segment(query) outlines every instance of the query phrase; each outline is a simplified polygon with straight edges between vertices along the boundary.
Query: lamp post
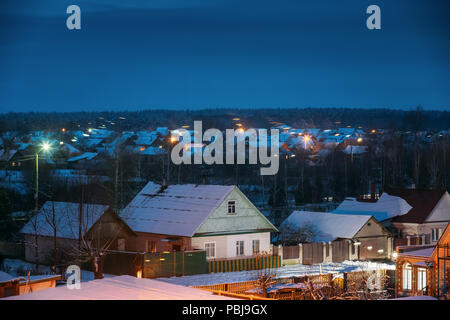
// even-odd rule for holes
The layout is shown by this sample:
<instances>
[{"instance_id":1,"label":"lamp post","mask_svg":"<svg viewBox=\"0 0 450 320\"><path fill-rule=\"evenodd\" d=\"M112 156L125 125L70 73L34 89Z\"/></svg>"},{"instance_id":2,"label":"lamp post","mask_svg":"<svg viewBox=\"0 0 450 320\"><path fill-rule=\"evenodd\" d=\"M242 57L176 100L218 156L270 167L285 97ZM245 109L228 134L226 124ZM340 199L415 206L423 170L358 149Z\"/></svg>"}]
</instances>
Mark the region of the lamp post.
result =
<instances>
[{"instance_id":1,"label":"lamp post","mask_svg":"<svg viewBox=\"0 0 450 320\"><path fill-rule=\"evenodd\" d=\"M171 136L169 141L170 141L169 145L169 149L167 152L167 185L169 184L170 174L170 159L171 153L173 146L174 143L178 142L178 138L174 136Z\"/></svg>"},{"instance_id":2,"label":"lamp post","mask_svg":"<svg viewBox=\"0 0 450 320\"><path fill-rule=\"evenodd\" d=\"M351 145L351 163L353 166L353 146L351 143L350 147ZM363 141L363 138L359 136L357 139L357 142L360 143Z\"/></svg>"},{"instance_id":3,"label":"lamp post","mask_svg":"<svg viewBox=\"0 0 450 320\"><path fill-rule=\"evenodd\" d=\"M37 150L35 154L36 164L35 163L36 169L36 184L35 201L35 210L37 213L39 205L38 201L39 187L39 169L38 171L39 163L39 150ZM44 152L48 152L51 148L50 144L48 142L44 142L42 145L42 149Z\"/></svg>"},{"instance_id":4,"label":"lamp post","mask_svg":"<svg viewBox=\"0 0 450 320\"><path fill-rule=\"evenodd\" d=\"M306 152L307 149L307 144L310 139L311 138L307 135L305 135L304 138L304 146Z\"/></svg>"}]
</instances>

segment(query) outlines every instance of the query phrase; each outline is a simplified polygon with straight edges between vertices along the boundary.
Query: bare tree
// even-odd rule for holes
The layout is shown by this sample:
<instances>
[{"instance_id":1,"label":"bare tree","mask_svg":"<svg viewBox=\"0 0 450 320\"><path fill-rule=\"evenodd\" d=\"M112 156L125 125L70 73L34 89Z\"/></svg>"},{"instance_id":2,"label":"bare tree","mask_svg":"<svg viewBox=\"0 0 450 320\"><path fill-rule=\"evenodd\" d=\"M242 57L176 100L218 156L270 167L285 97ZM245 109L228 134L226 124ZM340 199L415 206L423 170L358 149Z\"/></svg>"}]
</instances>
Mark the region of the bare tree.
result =
<instances>
[{"instance_id":1,"label":"bare tree","mask_svg":"<svg viewBox=\"0 0 450 320\"><path fill-rule=\"evenodd\" d=\"M306 223L300 226L297 226L291 223L284 223L280 228L279 240L285 245L294 244L313 242L319 234L319 232L315 226L311 223Z\"/></svg>"}]
</instances>

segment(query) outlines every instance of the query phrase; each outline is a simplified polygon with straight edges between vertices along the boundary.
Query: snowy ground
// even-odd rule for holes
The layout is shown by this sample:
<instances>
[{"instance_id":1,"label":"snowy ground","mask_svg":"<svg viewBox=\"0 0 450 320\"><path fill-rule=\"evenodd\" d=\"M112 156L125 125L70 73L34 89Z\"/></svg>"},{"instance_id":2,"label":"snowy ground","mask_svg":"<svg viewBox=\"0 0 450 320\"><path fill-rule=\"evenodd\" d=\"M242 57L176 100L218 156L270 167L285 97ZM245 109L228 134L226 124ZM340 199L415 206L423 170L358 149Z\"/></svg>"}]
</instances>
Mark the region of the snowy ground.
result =
<instances>
[{"instance_id":1,"label":"snowy ground","mask_svg":"<svg viewBox=\"0 0 450 320\"><path fill-rule=\"evenodd\" d=\"M395 263L381 263L361 261L346 261L339 263L326 263L314 265L301 265L301 264L285 266L271 270L278 278L287 278L297 276L313 275L333 273L338 276L344 272L361 271L365 271L383 269L395 270ZM251 271L235 272L205 274L189 276L164 278L159 278L156 280L164 281L170 283L187 286L202 285L207 285L238 282L255 280L258 274L262 274L260 270Z\"/></svg>"},{"instance_id":2,"label":"snowy ground","mask_svg":"<svg viewBox=\"0 0 450 320\"><path fill-rule=\"evenodd\" d=\"M35 269L35 264L31 263L18 259L4 259L2 265L0 266L0 270L14 277L23 276L20 273ZM94 280L94 273L90 271L82 270L81 273L81 281L84 282ZM43 265L39 265L39 273L46 275L51 275L50 267ZM105 278L108 277L113 277L113 275L104 274Z\"/></svg>"}]
</instances>

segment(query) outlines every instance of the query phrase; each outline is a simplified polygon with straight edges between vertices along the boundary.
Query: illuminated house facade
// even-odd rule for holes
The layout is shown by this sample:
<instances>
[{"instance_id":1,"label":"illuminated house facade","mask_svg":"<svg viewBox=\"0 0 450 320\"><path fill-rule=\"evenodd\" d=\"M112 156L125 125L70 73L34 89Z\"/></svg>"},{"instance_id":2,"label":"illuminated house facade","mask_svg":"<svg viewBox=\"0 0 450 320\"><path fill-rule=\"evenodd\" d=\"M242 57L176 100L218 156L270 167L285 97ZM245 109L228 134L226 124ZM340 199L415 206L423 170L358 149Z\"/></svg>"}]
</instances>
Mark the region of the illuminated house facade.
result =
<instances>
[{"instance_id":1,"label":"illuminated house facade","mask_svg":"<svg viewBox=\"0 0 450 320\"><path fill-rule=\"evenodd\" d=\"M448 225L436 245L432 246L421 246L397 247L396 274L397 279L396 284L396 292L397 296L407 296L426 295L435 296L441 298L450 298L448 291L450 284L450 228Z\"/></svg>"}]
</instances>

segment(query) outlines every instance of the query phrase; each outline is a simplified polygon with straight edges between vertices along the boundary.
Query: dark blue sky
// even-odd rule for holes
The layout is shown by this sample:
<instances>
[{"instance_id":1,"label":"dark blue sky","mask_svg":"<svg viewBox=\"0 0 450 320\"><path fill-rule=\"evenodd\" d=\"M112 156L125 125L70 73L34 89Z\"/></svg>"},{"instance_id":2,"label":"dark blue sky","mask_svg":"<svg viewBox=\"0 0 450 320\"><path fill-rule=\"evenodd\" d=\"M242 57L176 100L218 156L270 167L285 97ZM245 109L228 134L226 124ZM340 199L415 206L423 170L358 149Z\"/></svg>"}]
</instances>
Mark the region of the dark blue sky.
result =
<instances>
[{"instance_id":1,"label":"dark blue sky","mask_svg":"<svg viewBox=\"0 0 450 320\"><path fill-rule=\"evenodd\" d=\"M49 0L0 0L0 111L37 111L134 110L147 108L274 107L380 107L409 109L421 104L427 109L450 110L450 0L370 0L321 0L311 1L289 0L134 0L123 1L115 0L82 1ZM82 12L82 31L66 30L66 7L71 4L80 5ZM370 31L366 29L366 7L371 4L380 5L382 15L382 30Z\"/></svg>"}]
</instances>

